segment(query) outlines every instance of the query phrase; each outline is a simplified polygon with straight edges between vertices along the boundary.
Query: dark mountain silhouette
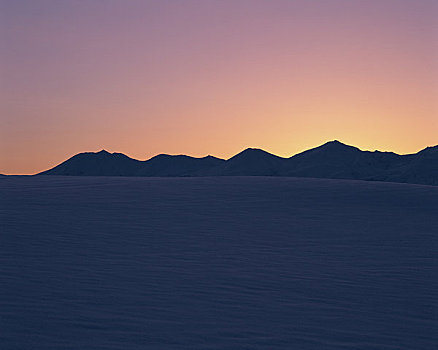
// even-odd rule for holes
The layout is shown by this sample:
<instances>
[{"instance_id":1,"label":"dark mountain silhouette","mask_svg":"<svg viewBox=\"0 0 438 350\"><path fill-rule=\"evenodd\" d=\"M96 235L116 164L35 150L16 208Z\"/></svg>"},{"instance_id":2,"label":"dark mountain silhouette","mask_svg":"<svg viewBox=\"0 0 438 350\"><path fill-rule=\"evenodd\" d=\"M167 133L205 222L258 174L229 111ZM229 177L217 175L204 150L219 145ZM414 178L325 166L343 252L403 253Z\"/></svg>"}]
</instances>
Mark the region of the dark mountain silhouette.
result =
<instances>
[{"instance_id":1,"label":"dark mountain silhouette","mask_svg":"<svg viewBox=\"0 0 438 350\"><path fill-rule=\"evenodd\" d=\"M208 156L201 158L197 158L184 155L174 155L160 154L143 163L143 167L134 175L141 176L190 176L195 173L205 169L215 167L225 162L226 161L212 156Z\"/></svg>"},{"instance_id":2,"label":"dark mountain silhouette","mask_svg":"<svg viewBox=\"0 0 438 350\"><path fill-rule=\"evenodd\" d=\"M336 140L303 152L289 158L287 167L282 174L288 176L307 177L349 179L368 179L381 173L386 171L400 161L400 156L394 153L374 151L376 152L362 151L355 147L346 145Z\"/></svg>"},{"instance_id":3,"label":"dark mountain silhouette","mask_svg":"<svg viewBox=\"0 0 438 350\"><path fill-rule=\"evenodd\" d=\"M131 158L121 153L110 153L104 150L96 153L92 152L81 153L74 156L55 167L39 174L48 175L59 175L82 176L130 176L136 173L140 170L142 162Z\"/></svg>"},{"instance_id":4,"label":"dark mountain silhouette","mask_svg":"<svg viewBox=\"0 0 438 350\"><path fill-rule=\"evenodd\" d=\"M228 176L270 176L281 175L280 170L282 169L282 165L286 159L277 156L260 149L252 148L248 148L224 162L219 166L207 169L197 175Z\"/></svg>"},{"instance_id":5,"label":"dark mountain silhouette","mask_svg":"<svg viewBox=\"0 0 438 350\"><path fill-rule=\"evenodd\" d=\"M130 158L120 153L109 153L105 151L94 153L82 153L75 156L55 167L38 175L142 176L283 176L346 179L385 181L438 185L438 146L427 148L415 154L399 155L391 152L369 151L363 151L355 147L347 145L335 140L293 156L289 158L282 158L259 149L249 148L226 160L210 156L199 158L182 155L170 155L162 154L145 161L141 161Z\"/></svg>"},{"instance_id":6,"label":"dark mountain silhouette","mask_svg":"<svg viewBox=\"0 0 438 350\"><path fill-rule=\"evenodd\" d=\"M384 181L425 184L438 185L438 146L433 147L429 147L415 154L400 156L402 160L386 172L375 178L375 179Z\"/></svg>"},{"instance_id":7,"label":"dark mountain silhouette","mask_svg":"<svg viewBox=\"0 0 438 350\"><path fill-rule=\"evenodd\" d=\"M96 153L92 152L82 153L74 156L55 167L38 175L58 175L81 176L189 176L193 173L201 170L205 168L213 167L225 162L225 160L210 156L200 158L196 158L184 155L168 155L164 154L158 155L146 161L141 161L133 159L121 153L111 153L104 150Z\"/></svg>"}]
</instances>

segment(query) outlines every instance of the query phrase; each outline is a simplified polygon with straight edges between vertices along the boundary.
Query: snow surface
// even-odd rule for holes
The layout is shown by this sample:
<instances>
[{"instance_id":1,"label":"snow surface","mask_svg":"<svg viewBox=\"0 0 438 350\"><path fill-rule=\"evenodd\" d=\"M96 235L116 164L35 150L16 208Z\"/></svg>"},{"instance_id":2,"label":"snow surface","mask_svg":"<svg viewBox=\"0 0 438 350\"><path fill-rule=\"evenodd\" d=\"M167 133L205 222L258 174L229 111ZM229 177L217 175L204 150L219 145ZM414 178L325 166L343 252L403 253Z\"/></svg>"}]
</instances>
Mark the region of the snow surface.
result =
<instances>
[{"instance_id":1,"label":"snow surface","mask_svg":"<svg viewBox=\"0 0 438 350\"><path fill-rule=\"evenodd\" d=\"M126 349L392 349L435 349L438 342L437 284L438 187L361 181L264 177L147 178L38 176L34 177L2 177L0 181L0 344L1 350L18 349Z\"/></svg>"}]
</instances>

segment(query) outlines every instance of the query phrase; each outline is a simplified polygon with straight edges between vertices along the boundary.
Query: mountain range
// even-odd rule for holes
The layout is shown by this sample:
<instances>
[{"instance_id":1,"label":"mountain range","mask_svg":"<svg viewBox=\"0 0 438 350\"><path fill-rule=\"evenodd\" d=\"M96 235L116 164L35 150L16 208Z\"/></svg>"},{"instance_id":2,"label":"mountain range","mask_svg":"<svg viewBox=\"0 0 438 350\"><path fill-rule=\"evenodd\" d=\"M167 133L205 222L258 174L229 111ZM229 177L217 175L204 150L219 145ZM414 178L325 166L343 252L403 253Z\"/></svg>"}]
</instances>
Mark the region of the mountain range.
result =
<instances>
[{"instance_id":1,"label":"mountain range","mask_svg":"<svg viewBox=\"0 0 438 350\"><path fill-rule=\"evenodd\" d=\"M149 177L214 176L278 176L347 179L381 181L438 185L438 146L428 147L416 154L400 155L392 152L368 151L363 151L356 147L346 145L336 140L331 141L288 158L279 157L260 149L248 148L227 160L209 156L199 158L183 155L173 155L161 154L145 161L140 161L119 153L110 153L106 151L80 153L49 170L42 172L36 175L102 176L145 176Z\"/></svg>"}]
</instances>

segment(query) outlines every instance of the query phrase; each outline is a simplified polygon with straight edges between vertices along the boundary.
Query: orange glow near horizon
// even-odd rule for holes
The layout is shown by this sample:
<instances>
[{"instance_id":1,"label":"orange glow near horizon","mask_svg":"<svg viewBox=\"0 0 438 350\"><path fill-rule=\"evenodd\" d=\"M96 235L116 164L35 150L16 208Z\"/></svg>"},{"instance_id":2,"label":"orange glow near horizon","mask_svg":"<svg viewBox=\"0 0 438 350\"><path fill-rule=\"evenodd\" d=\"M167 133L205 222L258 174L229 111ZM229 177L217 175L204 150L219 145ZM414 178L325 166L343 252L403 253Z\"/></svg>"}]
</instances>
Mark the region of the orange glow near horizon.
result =
<instances>
[{"instance_id":1,"label":"orange glow near horizon","mask_svg":"<svg viewBox=\"0 0 438 350\"><path fill-rule=\"evenodd\" d=\"M438 12L438 3L430 0L328 1L188 1L180 2L156 1L108 2L90 1L85 4L44 1L4 2L0 6L1 53L0 66L0 174L33 174L47 169L80 152L104 149L143 160L162 153L228 158L248 147L257 147L285 158L333 139L367 150L391 151L402 154L413 153L438 143L438 28L435 23Z\"/></svg>"}]
</instances>

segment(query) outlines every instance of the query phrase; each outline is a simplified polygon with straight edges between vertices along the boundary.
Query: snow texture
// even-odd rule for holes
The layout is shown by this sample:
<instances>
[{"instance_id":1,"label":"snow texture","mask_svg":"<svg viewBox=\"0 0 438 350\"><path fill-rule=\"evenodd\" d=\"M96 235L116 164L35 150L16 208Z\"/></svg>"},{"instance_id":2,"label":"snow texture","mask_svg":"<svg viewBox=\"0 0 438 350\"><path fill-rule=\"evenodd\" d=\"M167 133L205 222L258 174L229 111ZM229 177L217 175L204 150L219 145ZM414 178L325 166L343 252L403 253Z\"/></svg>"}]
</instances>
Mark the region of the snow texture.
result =
<instances>
[{"instance_id":1,"label":"snow texture","mask_svg":"<svg viewBox=\"0 0 438 350\"><path fill-rule=\"evenodd\" d=\"M1 350L154 349L315 349L432 350L438 344L437 283L438 187L361 181L264 177L218 177L170 178L37 176L33 177L1 177L0 184L0 345Z\"/></svg>"}]
</instances>

